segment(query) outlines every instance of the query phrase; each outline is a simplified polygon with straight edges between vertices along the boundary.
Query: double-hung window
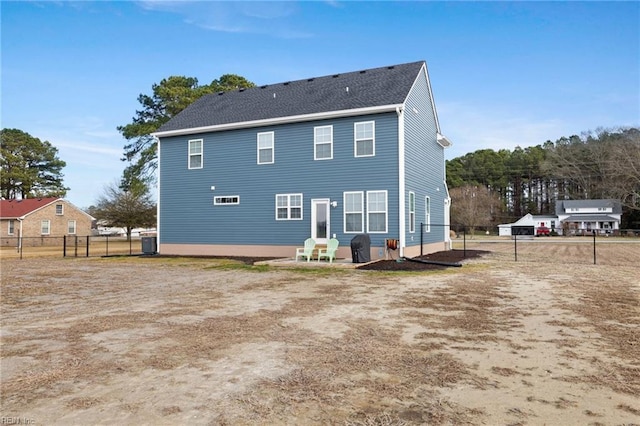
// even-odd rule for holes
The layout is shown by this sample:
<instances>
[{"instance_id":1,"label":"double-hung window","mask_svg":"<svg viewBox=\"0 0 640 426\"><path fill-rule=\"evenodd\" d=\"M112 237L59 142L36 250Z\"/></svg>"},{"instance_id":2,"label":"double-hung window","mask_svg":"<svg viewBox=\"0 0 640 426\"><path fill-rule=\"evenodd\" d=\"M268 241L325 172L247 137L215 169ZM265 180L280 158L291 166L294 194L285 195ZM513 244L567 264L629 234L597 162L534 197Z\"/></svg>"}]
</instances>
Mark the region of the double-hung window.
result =
<instances>
[{"instance_id":1,"label":"double-hung window","mask_svg":"<svg viewBox=\"0 0 640 426\"><path fill-rule=\"evenodd\" d=\"M204 140L200 139L195 140L188 140L188 169L201 169L203 166L203 141Z\"/></svg>"},{"instance_id":2,"label":"double-hung window","mask_svg":"<svg viewBox=\"0 0 640 426\"><path fill-rule=\"evenodd\" d=\"M375 156L375 121L369 121L367 122L354 123L354 151L355 157L360 157Z\"/></svg>"},{"instance_id":3,"label":"double-hung window","mask_svg":"<svg viewBox=\"0 0 640 426\"><path fill-rule=\"evenodd\" d=\"M314 160L318 160L333 159L333 126L323 126L321 127L314 127Z\"/></svg>"},{"instance_id":4,"label":"double-hung window","mask_svg":"<svg viewBox=\"0 0 640 426\"><path fill-rule=\"evenodd\" d=\"M63 215L64 210L63 209L63 204L56 204L55 209L55 214L58 215Z\"/></svg>"},{"instance_id":5,"label":"double-hung window","mask_svg":"<svg viewBox=\"0 0 640 426\"><path fill-rule=\"evenodd\" d=\"M430 210L430 197L426 195L425 200L425 225L424 232L430 232L430 223L431 219Z\"/></svg>"},{"instance_id":6,"label":"double-hung window","mask_svg":"<svg viewBox=\"0 0 640 426\"><path fill-rule=\"evenodd\" d=\"M344 206L344 233L360 233L364 232L364 192L345 192L343 204Z\"/></svg>"},{"instance_id":7,"label":"double-hung window","mask_svg":"<svg viewBox=\"0 0 640 426\"><path fill-rule=\"evenodd\" d=\"M13 235L15 231L15 221L13 220L8 220L8 235Z\"/></svg>"},{"instance_id":8,"label":"double-hung window","mask_svg":"<svg viewBox=\"0 0 640 426\"><path fill-rule=\"evenodd\" d=\"M276 220L302 220L302 194L276 194Z\"/></svg>"},{"instance_id":9,"label":"double-hung window","mask_svg":"<svg viewBox=\"0 0 640 426\"><path fill-rule=\"evenodd\" d=\"M367 197L367 227L369 233L387 233L387 191L367 191L366 195Z\"/></svg>"},{"instance_id":10,"label":"double-hung window","mask_svg":"<svg viewBox=\"0 0 640 426\"><path fill-rule=\"evenodd\" d=\"M41 234L44 235L49 235L50 233L50 220L42 220L41 223Z\"/></svg>"},{"instance_id":11,"label":"double-hung window","mask_svg":"<svg viewBox=\"0 0 640 426\"><path fill-rule=\"evenodd\" d=\"M264 132L257 134L257 164L270 164L274 163L274 132Z\"/></svg>"},{"instance_id":12,"label":"double-hung window","mask_svg":"<svg viewBox=\"0 0 640 426\"><path fill-rule=\"evenodd\" d=\"M413 192L409 192L409 232L414 234L415 230L415 193Z\"/></svg>"},{"instance_id":13,"label":"double-hung window","mask_svg":"<svg viewBox=\"0 0 640 426\"><path fill-rule=\"evenodd\" d=\"M68 234L72 234L70 235L76 234L76 221L74 220L69 220L68 223Z\"/></svg>"}]
</instances>

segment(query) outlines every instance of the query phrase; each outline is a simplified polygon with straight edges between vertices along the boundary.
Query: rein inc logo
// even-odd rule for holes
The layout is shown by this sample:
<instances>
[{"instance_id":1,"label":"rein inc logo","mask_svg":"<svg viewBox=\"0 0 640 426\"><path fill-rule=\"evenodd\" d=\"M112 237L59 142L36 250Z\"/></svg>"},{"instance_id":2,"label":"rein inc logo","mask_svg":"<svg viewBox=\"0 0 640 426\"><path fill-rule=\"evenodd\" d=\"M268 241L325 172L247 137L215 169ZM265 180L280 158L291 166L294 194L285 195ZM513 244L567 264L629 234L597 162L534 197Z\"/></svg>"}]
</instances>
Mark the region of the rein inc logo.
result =
<instances>
[{"instance_id":1,"label":"rein inc logo","mask_svg":"<svg viewBox=\"0 0 640 426\"><path fill-rule=\"evenodd\" d=\"M4 417L0 417L0 425L34 425L36 424L35 419L30 418L26 417L18 417L2 416Z\"/></svg>"}]
</instances>

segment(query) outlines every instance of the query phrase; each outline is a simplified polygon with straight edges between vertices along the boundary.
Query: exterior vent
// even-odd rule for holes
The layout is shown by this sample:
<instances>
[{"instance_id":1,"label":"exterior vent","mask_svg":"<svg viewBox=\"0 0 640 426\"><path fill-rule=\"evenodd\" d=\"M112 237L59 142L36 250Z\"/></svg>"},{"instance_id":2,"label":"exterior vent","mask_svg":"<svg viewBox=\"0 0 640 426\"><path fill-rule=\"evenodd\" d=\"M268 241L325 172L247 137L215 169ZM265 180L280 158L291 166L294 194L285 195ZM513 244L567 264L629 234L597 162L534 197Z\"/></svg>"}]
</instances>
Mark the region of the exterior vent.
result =
<instances>
[{"instance_id":1,"label":"exterior vent","mask_svg":"<svg viewBox=\"0 0 640 426\"><path fill-rule=\"evenodd\" d=\"M358 73L362 74L365 74L366 72L366 70L363 70Z\"/></svg>"},{"instance_id":2,"label":"exterior vent","mask_svg":"<svg viewBox=\"0 0 640 426\"><path fill-rule=\"evenodd\" d=\"M264 89L268 87L268 85L264 85L259 87L262 89Z\"/></svg>"},{"instance_id":3,"label":"exterior vent","mask_svg":"<svg viewBox=\"0 0 640 426\"><path fill-rule=\"evenodd\" d=\"M290 84L290 82L286 82L282 84L285 85L285 86Z\"/></svg>"},{"instance_id":4,"label":"exterior vent","mask_svg":"<svg viewBox=\"0 0 640 426\"><path fill-rule=\"evenodd\" d=\"M395 66L389 66L388 69L390 70L395 68Z\"/></svg>"},{"instance_id":5,"label":"exterior vent","mask_svg":"<svg viewBox=\"0 0 640 426\"><path fill-rule=\"evenodd\" d=\"M311 78L307 79L308 82L310 82L314 81L314 78Z\"/></svg>"},{"instance_id":6,"label":"exterior vent","mask_svg":"<svg viewBox=\"0 0 640 426\"><path fill-rule=\"evenodd\" d=\"M221 91L219 92L218 93L219 97L220 96L224 94L224 93L225 92Z\"/></svg>"},{"instance_id":7,"label":"exterior vent","mask_svg":"<svg viewBox=\"0 0 640 426\"><path fill-rule=\"evenodd\" d=\"M339 75L341 74L336 74L331 77L335 78L339 77Z\"/></svg>"}]
</instances>

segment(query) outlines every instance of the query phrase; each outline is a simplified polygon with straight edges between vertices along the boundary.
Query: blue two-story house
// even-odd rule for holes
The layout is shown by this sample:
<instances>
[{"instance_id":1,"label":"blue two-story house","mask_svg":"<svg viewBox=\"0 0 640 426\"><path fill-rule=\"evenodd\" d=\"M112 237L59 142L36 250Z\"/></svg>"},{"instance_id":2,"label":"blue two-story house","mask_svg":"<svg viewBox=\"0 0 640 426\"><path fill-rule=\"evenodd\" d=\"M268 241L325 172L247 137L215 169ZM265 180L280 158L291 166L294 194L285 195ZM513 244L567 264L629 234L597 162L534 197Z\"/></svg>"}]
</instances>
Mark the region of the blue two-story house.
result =
<instances>
[{"instance_id":1,"label":"blue two-story house","mask_svg":"<svg viewBox=\"0 0 640 426\"><path fill-rule=\"evenodd\" d=\"M351 258L350 240L358 234L369 234L372 260L386 257L387 240L393 240L398 249L394 256L414 256L420 254L421 242L424 254L449 248L449 199L445 175L444 149L451 144L441 133L426 64L422 61L268 85L203 96L157 130L159 167L158 250L161 254L182 255L293 256L305 239L311 237L320 245L335 236L340 242L338 257Z\"/></svg>"}]
</instances>

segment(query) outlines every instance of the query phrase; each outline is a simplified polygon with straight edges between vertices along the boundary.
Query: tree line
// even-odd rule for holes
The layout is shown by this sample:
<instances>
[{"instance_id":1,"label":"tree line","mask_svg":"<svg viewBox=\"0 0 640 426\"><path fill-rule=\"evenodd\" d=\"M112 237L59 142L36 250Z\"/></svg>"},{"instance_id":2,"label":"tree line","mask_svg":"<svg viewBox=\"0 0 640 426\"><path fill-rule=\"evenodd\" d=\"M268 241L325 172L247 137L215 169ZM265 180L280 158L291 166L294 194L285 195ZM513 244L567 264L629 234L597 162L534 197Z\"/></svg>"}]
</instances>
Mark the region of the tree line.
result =
<instances>
[{"instance_id":1,"label":"tree line","mask_svg":"<svg viewBox=\"0 0 640 426\"><path fill-rule=\"evenodd\" d=\"M446 161L447 182L452 198L452 222L467 226L493 226L514 221L528 213L536 215L555 215L556 200L601 199L618 199L623 207L623 228L640 227L640 129L632 127L612 130L601 129L578 136L562 137L554 142L548 141L541 145L525 148L517 147L513 151L505 149L499 150L483 149ZM475 199L471 204L469 198ZM477 202L480 197L483 201Z\"/></svg>"}]
</instances>

